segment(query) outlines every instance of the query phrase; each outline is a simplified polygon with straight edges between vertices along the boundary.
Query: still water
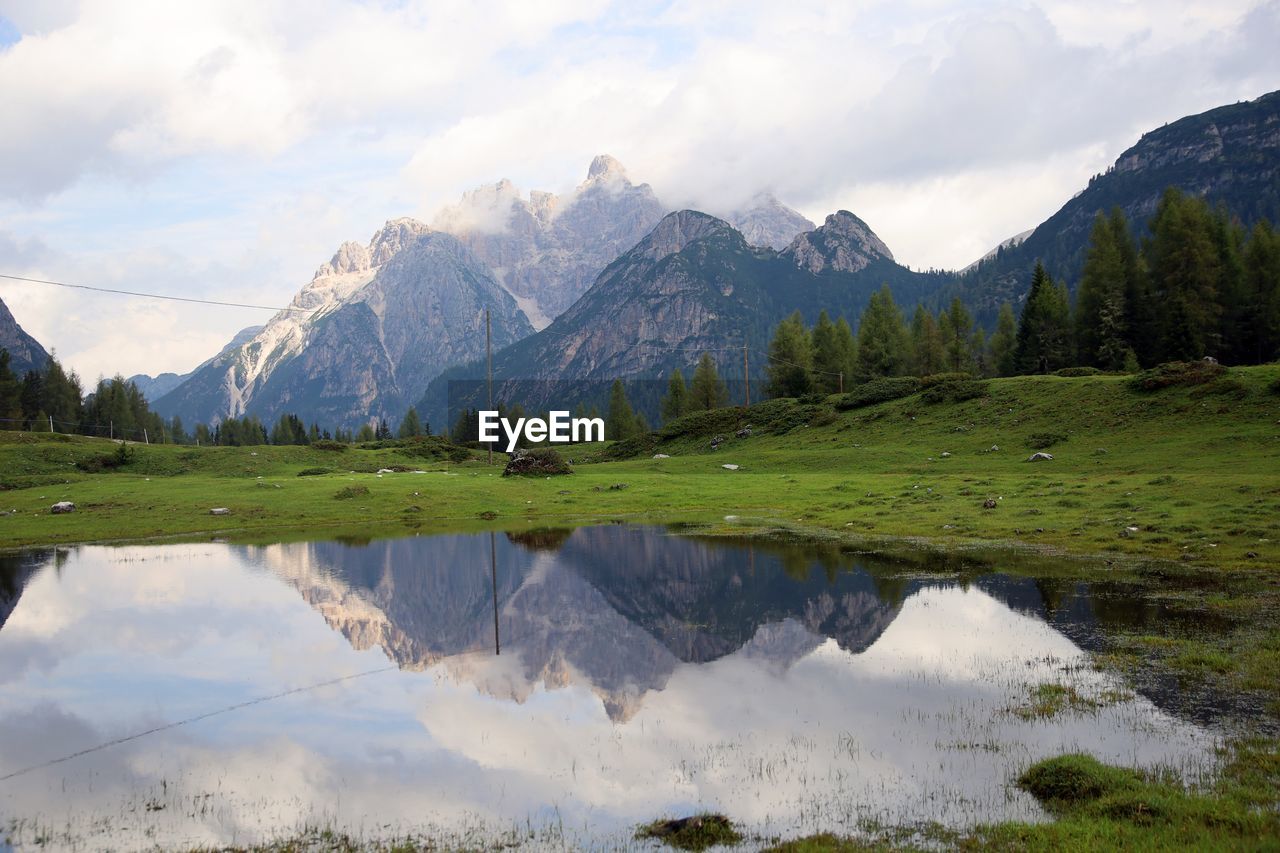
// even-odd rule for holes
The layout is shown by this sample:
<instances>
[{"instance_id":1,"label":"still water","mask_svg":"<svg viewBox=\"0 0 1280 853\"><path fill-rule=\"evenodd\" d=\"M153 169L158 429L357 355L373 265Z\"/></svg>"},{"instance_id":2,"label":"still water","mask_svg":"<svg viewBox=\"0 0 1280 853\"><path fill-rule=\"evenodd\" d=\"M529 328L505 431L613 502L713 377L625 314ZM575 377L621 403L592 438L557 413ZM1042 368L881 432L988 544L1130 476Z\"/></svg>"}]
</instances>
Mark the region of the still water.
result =
<instances>
[{"instance_id":1,"label":"still water","mask_svg":"<svg viewBox=\"0 0 1280 853\"><path fill-rule=\"evenodd\" d=\"M1189 778L1212 771L1214 734L1090 667L1082 648L1097 631L1098 607L1084 587L1048 592L1033 581L991 573L963 586L870 558L782 546L686 538L658 528L607 526L566 531L247 546L204 544L70 548L0 558L0 819L17 847L91 848L244 844L316 824L344 829L366 838L421 831L454 843L589 847L629 846L636 824L661 816L723 811L761 837L856 831L861 822L962 826L1005 819L1044 819L1037 803L1010 783L1030 762L1065 751L1087 751L1106 761L1171 768ZM1109 704L1043 718L1021 714L1030 684L1064 683Z\"/></svg>"}]
</instances>

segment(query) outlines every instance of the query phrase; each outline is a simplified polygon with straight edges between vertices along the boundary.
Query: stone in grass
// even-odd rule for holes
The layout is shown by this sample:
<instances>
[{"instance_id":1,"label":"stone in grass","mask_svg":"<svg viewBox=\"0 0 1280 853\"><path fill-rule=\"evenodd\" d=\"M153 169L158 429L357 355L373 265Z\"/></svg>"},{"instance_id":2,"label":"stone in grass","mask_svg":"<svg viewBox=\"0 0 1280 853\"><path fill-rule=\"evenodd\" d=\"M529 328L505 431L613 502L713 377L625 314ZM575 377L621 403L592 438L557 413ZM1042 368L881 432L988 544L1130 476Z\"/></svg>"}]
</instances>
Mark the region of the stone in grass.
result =
<instances>
[{"instance_id":1,"label":"stone in grass","mask_svg":"<svg viewBox=\"0 0 1280 853\"><path fill-rule=\"evenodd\" d=\"M723 464L722 467L727 470L739 470L740 466L736 464Z\"/></svg>"},{"instance_id":2,"label":"stone in grass","mask_svg":"<svg viewBox=\"0 0 1280 853\"><path fill-rule=\"evenodd\" d=\"M1031 462L1051 461L1055 458L1051 454L1044 452L1035 452L1027 460Z\"/></svg>"},{"instance_id":3,"label":"stone in grass","mask_svg":"<svg viewBox=\"0 0 1280 853\"><path fill-rule=\"evenodd\" d=\"M75 509L75 503L68 501L61 501L52 505L50 511L53 514L60 514L73 512Z\"/></svg>"},{"instance_id":4,"label":"stone in grass","mask_svg":"<svg viewBox=\"0 0 1280 853\"><path fill-rule=\"evenodd\" d=\"M983 508L989 510L997 508L997 502L995 499L987 498L983 504Z\"/></svg>"},{"instance_id":5,"label":"stone in grass","mask_svg":"<svg viewBox=\"0 0 1280 853\"><path fill-rule=\"evenodd\" d=\"M209 510L209 515L220 516L226 516L231 514L231 510L226 507L216 507Z\"/></svg>"},{"instance_id":6,"label":"stone in grass","mask_svg":"<svg viewBox=\"0 0 1280 853\"><path fill-rule=\"evenodd\" d=\"M656 459L667 459L671 456L662 453L658 453L651 458Z\"/></svg>"},{"instance_id":7,"label":"stone in grass","mask_svg":"<svg viewBox=\"0 0 1280 853\"><path fill-rule=\"evenodd\" d=\"M715 846L731 846L743 842L743 836L726 816L714 814L700 814L692 817L654 821L638 829L635 836L638 840L655 839L682 850L700 851Z\"/></svg>"},{"instance_id":8,"label":"stone in grass","mask_svg":"<svg viewBox=\"0 0 1280 853\"><path fill-rule=\"evenodd\" d=\"M502 476L541 476L564 475L573 473L572 468L553 448L536 448L534 449L517 451L505 467Z\"/></svg>"}]
</instances>

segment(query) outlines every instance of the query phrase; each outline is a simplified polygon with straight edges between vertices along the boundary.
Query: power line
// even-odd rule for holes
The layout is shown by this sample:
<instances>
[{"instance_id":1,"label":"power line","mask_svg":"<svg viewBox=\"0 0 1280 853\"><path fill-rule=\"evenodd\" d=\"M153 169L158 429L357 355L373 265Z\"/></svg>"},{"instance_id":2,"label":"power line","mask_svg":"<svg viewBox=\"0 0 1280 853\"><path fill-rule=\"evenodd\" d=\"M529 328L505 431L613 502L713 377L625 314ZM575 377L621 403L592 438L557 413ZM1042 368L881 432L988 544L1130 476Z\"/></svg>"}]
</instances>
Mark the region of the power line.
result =
<instances>
[{"instance_id":1,"label":"power line","mask_svg":"<svg viewBox=\"0 0 1280 853\"><path fill-rule=\"evenodd\" d=\"M90 286L0 273L0 278L23 282L49 285L58 287L145 298L230 307L234 307L281 312L308 312L312 309L290 307L282 308L261 305L202 299Z\"/></svg>"}]
</instances>

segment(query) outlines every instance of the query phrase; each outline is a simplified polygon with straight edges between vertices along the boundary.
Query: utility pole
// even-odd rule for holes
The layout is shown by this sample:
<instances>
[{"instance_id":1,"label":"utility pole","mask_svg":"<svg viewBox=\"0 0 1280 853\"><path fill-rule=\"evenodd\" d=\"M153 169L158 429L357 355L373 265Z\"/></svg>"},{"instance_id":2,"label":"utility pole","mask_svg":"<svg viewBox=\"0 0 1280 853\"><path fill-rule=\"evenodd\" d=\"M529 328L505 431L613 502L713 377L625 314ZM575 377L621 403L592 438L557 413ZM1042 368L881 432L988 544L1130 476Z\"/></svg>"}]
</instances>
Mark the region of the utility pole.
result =
<instances>
[{"instance_id":1,"label":"utility pole","mask_svg":"<svg viewBox=\"0 0 1280 853\"><path fill-rule=\"evenodd\" d=\"M148 446L149 444L149 439L146 428L143 428L144 436L144 441Z\"/></svg>"},{"instance_id":2,"label":"utility pole","mask_svg":"<svg viewBox=\"0 0 1280 853\"><path fill-rule=\"evenodd\" d=\"M493 411L492 378L491 324L490 310L487 306L485 310L486 332L487 381L487 388L488 410ZM487 442L487 464L492 465L492 442ZM496 612L495 614L495 631L496 629Z\"/></svg>"},{"instance_id":3,"label":"utility pole","mask_svg":"<svg viewBox=\"0 0 1280 853\"><path fill-rule=\"evenodd\" d=\"M49 417L49 421L50 433L54 433L54 425L53 420L51 414Z\"/></svg>"},{"instance_id":4,"label":"utility pole","mask_svg":"<svg viewBox=\"0 0 1280 853\"><path fill-rule=\"evenodd\" d=\"M749 408L750 404L750 387L748 367L748 348L744 339L743 350L744 388L745 400L745 406Z\"/></svg>"}]
</instances>

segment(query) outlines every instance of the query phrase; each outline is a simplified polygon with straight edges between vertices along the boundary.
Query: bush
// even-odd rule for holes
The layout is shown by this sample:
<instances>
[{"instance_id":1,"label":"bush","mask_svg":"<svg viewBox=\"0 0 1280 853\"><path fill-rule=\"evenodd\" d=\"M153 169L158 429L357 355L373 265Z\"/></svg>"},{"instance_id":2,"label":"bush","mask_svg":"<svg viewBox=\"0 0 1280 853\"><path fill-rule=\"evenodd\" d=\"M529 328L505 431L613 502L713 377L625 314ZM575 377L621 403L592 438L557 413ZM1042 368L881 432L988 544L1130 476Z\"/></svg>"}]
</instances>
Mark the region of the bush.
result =
<instances>
[{"instance_id":1,"label":"bush","mask_svg":"<svg viewBox=\"0 0 1280 853\"><path fill-rule=\"evenodd\" d=\"M1035 450L1042 450L1053 446L1063 441L1067 440L1067 436L1059 433L1044 432L1042 433L1035 433L1028 435L1025 441L1025 445L1029 448Z\"/></svg>"},{"instance_id":2,"label":"bush","mask_svg":"<svg viewBox=\"0 0 1280 853\"><path fill-rule=\"evenodd\" d=\"M337 492L333 497L338 500L347 500L359 497L369 496L370 492L368 488L364 486L347 486Z\"/></svg>"},{"instance_id":3,"label":"bush","mask_svg":"<svg viewBox=\"0 0 1280 853\"><path fill-rule=\"evenodd\" d=\"M544 476L565 475L573 473L572 469L556 450L549 448L536 448L519 452L511 458L504 469L502 476Z\"/></svg>"},{"instance_id":4,"label":"bush","mask_svg":"<svg viewBox=\"0 0 1280 853\"><path fill-rule=\"evenodd\" d=\"M837 398L834 404L838 410L851 410L909 396L921 389L921 380L915 377L886 377L872 380L855 388L849 392Z\"/></svg>"},{"instance_id":5,"label":"bush","mask_svg":"<svg viewBox=\"0 0 1280 853\"><path fill-rule=\"evenodd\" d=\"M920 397L925 403L934 404L946 402L961 402L982 397L988 396L989 392L987 383L970 379L954 379L927 386Z\"/></svg>"},{"instance_id":6,"label":"bush","mask_svg":"<svg viewBox=\"0 0 1280 853\"><path fill-rule=\"evenodd\" d=\"M332 470L327 468L307 468L298 472L297 476L301 477L326 475L332 473Z\"/></svg>"},{"instance_id":7,"label":"bush","mask_svg":"<svg viewBox=\"0 0 1280 853\"><path fill-rule=\"evenodd\" d=\"M309 445L312 449L325 451L338 452L346 451L350 448L346 443L324 439L314 441Z\"/></svg>"},{"instance_id":8,"label":"bush","mask_svg":"<svg viewBox=\"0 0 1280 853\"><path fill-rule=\"evenodd\" d=\"M957 381L972 380L973 376L967 372L945 372L924 376L919 380L921 389L926 389L935 385Z\"/></svg>"},{"instance_id":9,"label":"bush","mask_svg":"<svg viewBox=\"0 0 1280 853\"><path fill-rule=\"evenodd\" d=\"M1226 372L1226 368L1215 362L1196 361L1192 362L1169 362L1141 372L1130 380L1133 390L1149 392L1169 387L1202 385L1220 377Z\"/></svg>"},{"instance_id":10,"label":"bush","mask_svg":"<svg viewBox=\"0 0 1280 853\"><path fill-rule=\"evenodd\" d=\"M1280 378L1277 378L1268 385L1268 392L1274 395L1280 395Z\"/></svg>"},{"instance_id":11,"label":"bush","mask_svg":"<svg viewBox=\"0 0 1280 853\"><path fill-rule=\"evenodd\" d=\"M86 473L99 473L125 467L133 462L136 454L131 446L122 441L117 446L115 450L111 453L79 460L75 463L77 468Z\"/></svg>"},{"instance_id":12,"label":"bush","mask_svg":"<svg viewBox=\"0 0 1280 853\"><path fill-rule=\"evenodd\" d=\"M1099 375L1103 372L1096 367L1086 366L1077 366L1073 367L1066 367L1055 371L1053 375L1061 377L1082 377Z\"/></svg>"}]
</instances>

